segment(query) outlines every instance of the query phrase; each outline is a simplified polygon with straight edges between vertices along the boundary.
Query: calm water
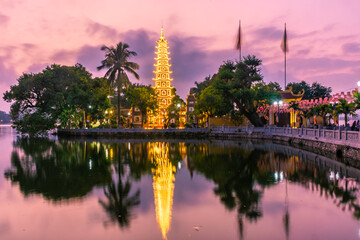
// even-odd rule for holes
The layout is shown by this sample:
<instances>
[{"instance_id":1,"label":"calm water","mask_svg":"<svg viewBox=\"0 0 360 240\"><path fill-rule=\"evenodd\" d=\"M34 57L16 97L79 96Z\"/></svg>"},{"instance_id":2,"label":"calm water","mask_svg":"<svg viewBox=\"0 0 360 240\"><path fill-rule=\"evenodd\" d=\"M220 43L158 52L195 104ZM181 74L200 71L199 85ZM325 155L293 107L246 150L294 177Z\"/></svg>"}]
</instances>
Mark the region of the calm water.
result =
<instances>
[{"instance_id":1,"label":"calm water","mask_svg":"<svg viewBox=\"0 0 360 240\"><path fill-rule=\"evenodd\" d=\"M177 141L159 142L107 140L42 140L32 141L17 138L9 127L0 127L0 170L2 174L0 178L0 239L302 239L360 239L360 208L358 186L360 171L303 150L262 142L225 142Z\"/></svg>"}]
</instances>

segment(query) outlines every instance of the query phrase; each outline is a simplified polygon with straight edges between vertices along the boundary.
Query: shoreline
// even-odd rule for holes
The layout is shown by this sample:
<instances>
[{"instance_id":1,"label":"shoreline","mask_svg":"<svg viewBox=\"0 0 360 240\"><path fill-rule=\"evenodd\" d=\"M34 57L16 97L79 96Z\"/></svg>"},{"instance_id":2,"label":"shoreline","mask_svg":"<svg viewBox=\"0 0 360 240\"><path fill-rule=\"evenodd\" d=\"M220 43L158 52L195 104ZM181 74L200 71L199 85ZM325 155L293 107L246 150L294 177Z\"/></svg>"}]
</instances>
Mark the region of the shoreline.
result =
<instances>
[{"instance_id":1,"label":"shoreline","mask_svg":"<svg viewBox=\"0 0 360 240\"><path fill-rule=\"evenodd\" d=\"M89 137L99 139L103 138L106 139L110 138L121 139L182 139L223 140L235 140L244 139L269 140L278 143L293 146L297 148L307 150L330 158L346 164L360 168L360 147L356 144L352 144L344 142L313 137L314 138L297 135L270 133L258 131L243 131L239 130L235 132L215 131L210 132L206 129L70 129L72 130L63 129L57 131L58 137L73 138L80 138Z\"/></svg>"}]
</instances>

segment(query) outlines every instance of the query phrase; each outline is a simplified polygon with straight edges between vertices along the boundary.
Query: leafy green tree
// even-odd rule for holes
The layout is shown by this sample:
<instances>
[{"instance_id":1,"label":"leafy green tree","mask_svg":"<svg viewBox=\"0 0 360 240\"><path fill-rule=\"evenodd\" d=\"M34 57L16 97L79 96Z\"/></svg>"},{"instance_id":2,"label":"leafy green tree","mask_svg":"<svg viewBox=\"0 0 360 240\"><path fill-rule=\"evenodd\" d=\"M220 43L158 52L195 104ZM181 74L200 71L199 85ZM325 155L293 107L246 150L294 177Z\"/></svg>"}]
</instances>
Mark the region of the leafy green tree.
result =
<instances>
[{"instance_id":1,"label":"leafy green tree","mask_svg":"<svg viewBox=\"0 0 360 240\"><path fill-rule=\"evenodd\" d=\"M117 48L104 46L100 49L105 52L105 59L101 61L101 65L96 69L101 70L105 68L108 69L104 77L108 79L112 87L116 86L117 90L117 111L118 117L117 119L119 128L121 125L121 110L120 93L124 86L126 88L131 84L128 77L127 73L131 74L137 79L139 79L139 74L135 71L139 69L139 65L134 62L130 62L129 59L132 56L136 56L137 53L129 50L129 45L125 43L119 42L116 47Z\"/></svg>"},{"instance_id":2,"label":"leafy green tree","mask_svg":"<svg viewBox=\"0 0 360 240\"><path fill-rule=\"evenodd\" d=\"M214 77L211 77L210 75L206 77L205 76L205 80L199 83L196 80L195 83L196 87L190 89L190 92L195 95L196 98L199 98L201 93L204 89L208 87L212 84Z\"/></svg>"},{"instance_id":3,"label":"leafy green tree","mask_svg":"<svg viewBox=\"0 0 360 240\"><path fill-rule=\"evenodd\" d=\"M258 127L264 124L261 120L257 112L258 107L278 95L271 87L266 87L262 80L261 70L260 66L262 61L254 56L249 55L241 62L234 63L230 61L225 62L219 69L217 74L213 75L215 76L213 86L220 91L225 99L229 99L234 107L234 112L240 115L244 115L254 126Z\"/></svg>"},{"instance_id":4,"label":"leafy green tree","mask_svg":"<svg viewBox=\"0 0 360 240\"><path fill-rule=\"evenodd\" d=\"M282 91L280 84L276 82L269 82L271 83L267 84L267 87L272 90L278 92Z\"/></svg>"},{"instance_id":5,"label":"leafy green tree","mask_svg":"<svg viewBox=\"0 0 360 240\"><path fill-rule=\"evenodd\" d=\"M95 79L90 79L89 84L89 88L87 89L87 93L90 94L89 105L91 108L88 107L88 110L91 115L93 121L98 121L102 122L105 118L105 110L111 107L108 97L109 86L106 78L93 78Z\"/></svg>"},{"instance_id":6,"label":"leafy green tree","mask_svg":"<svg viewBox=\"0 0 360 240\"><path fill-rule=\"evenodd\" d=\"M328 104L318 104L314 109L314 113L319 116L322 117L323 121L324 121L324 125L327 126L328 124L328 119L332 117L331 114L333 113L333 109L332 105Z\"/></svg>"},{"instance_id":7,"label":"leafy green tree","mask_svg":"<svg viewBox=\"0 0 360 240\"><path fill-rule=\"evenodd\" d=\"M147 113L150 109L150 111L155 111L158 107L157 96L154 89L151 86L133 85L128 89L126 95L132 107L136 107L140 109L142 116L141 128L142 127L143 127L144 120L146 119Z\"/></svg>"},{"instance_id":8,"label":"leafy green tree","mask_svg":"<svg viewBox=\"0 0 360 240\"><path fill-rule=\"evenodd\" d=\"M359 108L360 110L360 92L354 92L353 95L354 99L354 103L355 103L357 111Z\"/></svg>"},{"instance_id":9,"label":"leafy green tree","mask_svg":"<svg viewBox=\"0 0 360 240\"><path fill-rule=\"evenodd\" d=\"M328 97L329 98L331 97L331 93L332 91L331 87L326 87L320 84L321 83L313 82L311 86L311 95L312 99L316 99Z\"/></svg>"},{"instance_id":10,"label":"leafy green tree","mask_svg":"<svg viewBox=\"0 0 360 240\"><path fill-rule=\"evenodd\" d=\"M213 86L209 86L202 91L200 96L195 106L195 111L199 113L204 113L209 117L221 116L226 114L229 113L232 108L231 103L231 102L226 99L225 99L220 90L217 89Z\"/></svg>"},{"instance_id":11,"label":"leafy green tree","mask_svg":"<svg viewBox=\"0 0 360 240\"><path fill-rule=\"evenodd\" d=\"M305 91L304 95L302 99L305 100L317 99L322 98L328 97L329 98L332 91L331 87L326 87L322 85L319 83L315 82L310 86L307 82L303 81L299 83L294 82L287 84L286 89L290 89L291 86L294 94L298 94L299 93L303 90Z\"/></svg>"},{"instance_id":12,"label":"leafy green tree","mask_svg":"<svg viewBox=\"0 0 360 240\"><path fill-rule=\"evenodd\" d=\"M20 132L29 134L32 136L47 133L45 132L56 127L55 124L59 122L66 125L74 114L79 111L84 112L88 109L88 104L99 89L89 87L92 81L90 73L79 63L74 66L67 66L53 65L36 74L28 74L24 73L18 80L17 85L11 86L9 91L5 91L3 99L8 102L12 102L11 109L11 113L15 126Z\"/></svg>"},{"instance_id":13,"label":"leafy green tree","mask_svg":"<svg viewBox=\"0 0 360 240\"><path fill-rule=\"evenodd\" d=\"M339 99L339 103L336 106L336 114L344 114L345 118L345 127L347 126L348 120L348 116L355 116L357 115L355 111L356 111L356 105L354 102L348 103L346 99Z\"/></svg>"},{"instance_id":14,"label":"leafy green tree","mask_svg":"<svg viewBox=\"0 0 360 240\"><path fill-rule=\"evenodd\" d=\"M308 100L312 99L311 87L307 82L303 81L299 82L301 83L294 82L288 83L286 87L286 90L290 89L290 87L292 88L292 92L295 94L299 94L303 89L305 91L302 99L304 100Z\"/></svg>"}]
</instances>

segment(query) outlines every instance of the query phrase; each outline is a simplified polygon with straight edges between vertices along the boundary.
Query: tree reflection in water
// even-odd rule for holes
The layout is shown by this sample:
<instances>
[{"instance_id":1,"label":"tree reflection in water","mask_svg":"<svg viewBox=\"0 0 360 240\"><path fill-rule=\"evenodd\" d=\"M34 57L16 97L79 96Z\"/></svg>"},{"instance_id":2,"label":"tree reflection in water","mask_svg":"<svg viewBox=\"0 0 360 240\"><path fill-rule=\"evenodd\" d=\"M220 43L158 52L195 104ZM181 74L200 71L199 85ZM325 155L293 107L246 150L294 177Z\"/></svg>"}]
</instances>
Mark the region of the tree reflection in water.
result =
<instances>
[{"instance_id":1,"label":"tree reflection in water","mask_svg":"<svg viewBox=\"0 0 360 240\"><path fill-rule=\"evenodd\" d=\"M359 219L360 214L360 209L356 195L357 189L354 185L350 188L348 186L349 178L345 177L339 180L331 180L330 172L322 169L313 162L307 161L296 155L286 155L280 152L264 150L260 148L237 146L233 145L229 147L219 144L219 146L213 145L205 148L200 145L188 146L188 153L194 153L187 156L191 169L203 174L207 178L212 180L216 185L214 192L219 198L226 208L230 210L237 209L238 218L237 216L239 231L241 240L243 237L245 219L250 223L255 222L262 217L261 199L265 189L285 180L285 187L284 191L285 201L284 206L283 225L286 237L288 240L290 232L290 214L287 187L288 181L300 183L313 191L320 189L321 196L325 191L326 196L334 197L334 203L343 210L348 209L352 211L355 218Z\"/></svg>"},{"instance_id":2,"label":"tree reflection in water","mask_svg":"<svg viewBox=\"0 0 360 240\"><path fill-rule=\"evenodd\" d=\"M45 138L37 139L20 138L13 143L13 151L11 157L11 169L6 170L5 177L9 179L14 183L18 183L20 187L21 192L26 196L30 194L40 194L46 199L58 202L72 198L78 198L84 196L90 192L94 186L100 186L106 184L110 179L110 162L105 156L105 151L104 146L95 143L62 141L53 141Z\"/></svg>"},{"instance_id":3,"label":"tree reflection in water","mask_svg":"<svg viewBox=\"0 0 360 240\"><path fill-rule=\"evenodd\" d=\"M125 171L127 166L128 168L130 160L130 154L129 149L127 149L125 144L117 144L112 146L112 150L114 151L115 159L115 175L112 180L108 185L104 187L104 192L106 200L99 199L99 202L104 209L107 213L112 223L118 223L120 228L126 228L130 226L130 220L136 216L132 213L133 207L140 205L140 189L136 189L135 193L131 193L131 189L132 185L129 177L129 173Z\"/></svg>"},{"instance_id":4,"label":"tree reflection in water","mask_svg":"<svg viewBox=\"0 0 360 240\"><path fill-rule=\"evenodd\" d=\"M329 166L325 167L308 160L305 153L291 154L285 151L264 149L263 145L245 145L241 142L221 143L217 142L209 143L158 142L88 141L69 141L65 140L55 141L44 139L19 139L13 143L14 149L11 156L11 168L5 172L5 177L18 184L21 191L25 196L32 194L40 194L46 199L57 202L69 199L75 199L85 196L96 186L104 187L104 197L98 200L109 217L111 223L117 224L121 228L129 227L134 216L134 210L140 203L140 189L133 189L133 181L138 181L145 175L153 175L154 200L156 207L157 220L165 239L171 224L173 190L175 186L175 172L179 162L186 159L186 166L192 178L194 172L200 173L210 180L215 183L214 193L226 209L237 212L237 220L240 238L243 238L246 223L256 223L264 214L261 204L261 200L265 189L285 181L284 196L284 213L282 219L282 224L286 237L290 239L290 217L291 211L289 198L287 190L288 185L297 183L317 194L325 198L331 198L336 206L343 211L350 210L355 219L360 219L360 208L357 196L357 186L356 179L349 177L345 170L345 174L338 174L334 171L329 171Z\"/></svg>"}]
</instances>

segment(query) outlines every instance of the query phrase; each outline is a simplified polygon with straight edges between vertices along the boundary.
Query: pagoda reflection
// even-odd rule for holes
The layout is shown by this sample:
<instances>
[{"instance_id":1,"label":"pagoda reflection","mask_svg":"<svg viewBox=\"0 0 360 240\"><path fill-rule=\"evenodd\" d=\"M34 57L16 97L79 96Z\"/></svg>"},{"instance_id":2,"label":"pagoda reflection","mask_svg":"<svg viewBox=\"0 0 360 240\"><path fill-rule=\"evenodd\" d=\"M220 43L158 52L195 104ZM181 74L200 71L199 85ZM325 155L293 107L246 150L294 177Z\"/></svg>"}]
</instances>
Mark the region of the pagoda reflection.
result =
<instances>
[{"instance_id":1,"label":"pagoda reflection","mask_svg":"<svg viewBox=\"0 0 360 240\"><path fill-rule=\"evenodd\" d=\"M173 200L174 184L175 179L176 167L170 162L169 155L169 143L161 142L156 142L154 143L149 143L149 157L154 165L154 168L152 169L153 177L153 183L154 199L156 211L156 216L157 222L160 228L162 233L163 239L167 239L167 234L170 228L172 211Z\"/></svg>"}]
</instances>

